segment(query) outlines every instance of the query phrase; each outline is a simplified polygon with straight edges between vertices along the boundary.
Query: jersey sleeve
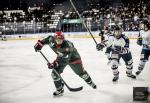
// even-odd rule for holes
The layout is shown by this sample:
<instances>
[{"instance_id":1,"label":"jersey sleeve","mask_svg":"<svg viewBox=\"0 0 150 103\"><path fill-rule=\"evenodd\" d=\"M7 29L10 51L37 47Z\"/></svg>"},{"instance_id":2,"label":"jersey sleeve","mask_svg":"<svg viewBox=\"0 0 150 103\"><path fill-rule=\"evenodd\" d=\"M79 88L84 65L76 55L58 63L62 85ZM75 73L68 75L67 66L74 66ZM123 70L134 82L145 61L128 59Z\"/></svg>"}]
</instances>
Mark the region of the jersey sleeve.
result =
<instances>
[{"instance_id":1,"label":"jersey sleeve","mask_svg":"<svg viewBox=\"0 0 150 103\"><path fill-rule=\"evenodd\" d=\"M105 42L106 47L111 47L113 45L114 37L115 36L109 36L107 40Z\"/></svg>"},{"instance_id":2,"label":"jersey sleeve","mask_svg":"<svg viewBox=\"0 0 150 103\"><path fill-rule=\"evenodd\" d=\"M41 41L45 44L43 45L48 44L54 40L54 37L53 36L49 36L45 38Z\"/></svg>"},{"instance_id":3,"label":"jersey sleeve","mask_svg":"<svg viewBox=\"0 0 150 103\"><path fill-rule=\"evenodd\" d=\"M125 41L125 46L123 47L129 48L129 46L130 42L128 37L124 35L123 34L123 38Z\"/></svg>"}]
</instances>

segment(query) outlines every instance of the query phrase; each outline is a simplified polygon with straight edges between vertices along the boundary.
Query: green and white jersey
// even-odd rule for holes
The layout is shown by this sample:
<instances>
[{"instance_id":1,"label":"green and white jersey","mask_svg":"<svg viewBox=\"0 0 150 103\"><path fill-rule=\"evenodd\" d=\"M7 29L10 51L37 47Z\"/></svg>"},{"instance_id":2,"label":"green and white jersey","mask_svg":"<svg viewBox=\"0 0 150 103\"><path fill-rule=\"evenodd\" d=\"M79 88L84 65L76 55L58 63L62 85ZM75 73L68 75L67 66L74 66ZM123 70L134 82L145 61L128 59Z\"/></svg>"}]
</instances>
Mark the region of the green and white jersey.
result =
<instances>
[{"instance_id":1,"label":"green and white jersey","mask_svg":"<svg viewBox=\"0 0 150 103\"><path fill-rule=\"evenodd\" d=\"M75 61L79 59L81 59L81 58L77 50L74 46L73 43L67 40L64 40L62 44L61 45L57 45L53 36L48 36L48 37L42 40L45 46L47 43L53 51L57 54L57 60L60 62L66 62L67 63Z\"/></svg>"}]
</instances>

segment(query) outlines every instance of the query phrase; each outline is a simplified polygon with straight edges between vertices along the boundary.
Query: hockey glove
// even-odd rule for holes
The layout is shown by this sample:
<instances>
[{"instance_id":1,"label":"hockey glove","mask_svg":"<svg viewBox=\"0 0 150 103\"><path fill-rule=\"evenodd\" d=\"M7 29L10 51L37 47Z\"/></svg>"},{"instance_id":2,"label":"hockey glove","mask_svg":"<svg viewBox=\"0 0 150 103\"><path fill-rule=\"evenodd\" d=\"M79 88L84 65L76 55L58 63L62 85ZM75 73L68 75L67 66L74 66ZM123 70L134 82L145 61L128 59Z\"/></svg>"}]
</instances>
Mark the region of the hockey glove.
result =
<instances>
[{"instance_id":1,"label":"hockey glove","mask_svg":"<svg viewBox=\"0 0 150 103\"><path fill-rule=\"evenodd\" d=\"M143 48L150 49L150 45L143 44Z\"/></svg>"},{"instance_id":2,"label":"hockey glove","mask_svg":"<svg viewBox=\"0 0 150 103\"><path fill-rule=\"evenodd\" d=\"M129 48L122 48L121 53L122 54L126 54L130 52Z\"/></svg>"},{"instance_id":3,"label":"hockey glove","mask_svg":"<svg viewBox=\"0 0 150 103\"><path fill-rule=\"evenodd\" d=\"M49 69L52 69L58 67L59 65L57 61L52 62L54 63L49 63L47 64Z\"/></svg>"},{"instance_id":4,"label":"hockey glove","mask_svg":"<svg viewBox=\"0 0 150 103\"><path fill-rule=\"evenodd\" d=\"M137 44L141 46L142 44L142 38L138 38L137 40Z\"/></svg>"},{"instance_id":5,"label":"hockey glove","mask_svg":"<svg viewBox=\"0 0 150 103\"><path fill-rule=\"evenodd\" d=\"M96 48L98 51L103 49L105 46L103 43L100 43L96 45Z\"/></svg>"},{"instance_id":6,"label":"hockey glove","mask_svg":"<svg viewBox=\"0 0 150 103\"><path fill-rule=\"evenodd\" d=\"M35 44L34 48L36 52L40 51L44 45L43 41L37 40L39 41Z\"/></svg>"}]
</instances>

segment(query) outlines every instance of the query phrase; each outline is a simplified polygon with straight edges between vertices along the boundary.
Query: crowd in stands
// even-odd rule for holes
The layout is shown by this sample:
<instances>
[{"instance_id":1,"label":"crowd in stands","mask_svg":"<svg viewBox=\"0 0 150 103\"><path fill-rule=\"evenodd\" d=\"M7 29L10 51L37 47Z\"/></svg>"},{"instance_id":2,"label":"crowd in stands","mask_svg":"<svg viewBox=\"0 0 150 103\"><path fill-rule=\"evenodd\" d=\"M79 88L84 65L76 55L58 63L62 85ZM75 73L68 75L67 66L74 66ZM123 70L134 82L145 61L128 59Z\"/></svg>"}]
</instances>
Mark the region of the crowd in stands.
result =
<instances>
[{"instance_id":1,"label":"crowd in stands","mask_svg":"<svg viewBox=\"0 0 150 103\"><path fill-rule=\"evenodd\" d=\"M101 25L108 26L112 25L109 23L121 23L123 27L124 30L128 30L130 31L134 30L138 30L139 24L143 19L150 20L150 16L149 5L150 3L145 2L141 2L137 4L133 4L127 3L129 4L124 4L114 7L108 6L110 7L102 7L86 9L81 12L83 13L80 13L83 18L89 18L93 25ZM40 9L38 10L36 9L31 12L27 11L23 13L10 13L10 16L6 16L6 15L5 11L0 12L0 23L11 22L21 22L26 21L31 22L29 21L35 20L35 22L46 22L50 20L51 16L52 15L56 12L60 12L61 11L52 10L48 10ZM62 19L75 19L79 18L79 17L76 12L72 11L68 11L67 13L62 13L61 18Z\"/></svg>"}]
</instances>

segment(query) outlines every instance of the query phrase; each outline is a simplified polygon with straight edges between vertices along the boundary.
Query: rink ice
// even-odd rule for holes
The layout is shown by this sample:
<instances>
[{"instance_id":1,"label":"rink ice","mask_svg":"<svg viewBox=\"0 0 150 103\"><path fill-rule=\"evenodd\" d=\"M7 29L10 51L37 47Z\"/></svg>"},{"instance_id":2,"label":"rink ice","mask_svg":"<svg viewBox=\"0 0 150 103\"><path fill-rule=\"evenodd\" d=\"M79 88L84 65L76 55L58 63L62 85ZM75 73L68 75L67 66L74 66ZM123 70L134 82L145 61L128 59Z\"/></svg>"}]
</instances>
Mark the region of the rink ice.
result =
<instances>
[{"instance_id":1,"label":"rink ice","mask_svg":"<svg viewBox=\"0 0 150 103\"><path fill-rule=\"evenodd\" d=\"M15 40L7 41L0 41L0 103L63 103L121 103L146 103L144 102L137 102L133 101L132 95L133 91L133 87L142 86L147 87L145 86L150 86L150 61L147 62L143 72L140 76L138 76L136 80L132 80L126 76L126 68L123 61L121 59L121 64L119 67L120 77L118 83L112 83L113 74L111 68L110 70L111 65L107 65L107 59L105 53L104 55L105 50L101 51L97 51L95 45L94 41L90 38L67 38L72 41L79 52L83 61L84 67L90 75L95 83L97 84L98 88L96 91L89 86L80 78L73 72L69 66L66 67L62 75L63 79L67 82L70 87L75 87L84 86L83 90L79 92L70 92L65 86L65 91L63 97L53 97L52 94L55 89L51 76L51 70L47 69L46 62L40 54L34 51L33 47L37 40L21 40L13 41ZM133 57L134 67L133 74L136 70L139 62L141 47L137 45L135 40L131 40L131 45L130 43L131 50ZM51 62L57 57L48 46L45 46L42 51L48 58Z\"/></svg>"}]
</instances>

